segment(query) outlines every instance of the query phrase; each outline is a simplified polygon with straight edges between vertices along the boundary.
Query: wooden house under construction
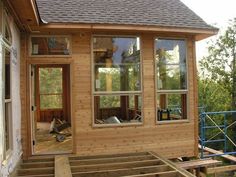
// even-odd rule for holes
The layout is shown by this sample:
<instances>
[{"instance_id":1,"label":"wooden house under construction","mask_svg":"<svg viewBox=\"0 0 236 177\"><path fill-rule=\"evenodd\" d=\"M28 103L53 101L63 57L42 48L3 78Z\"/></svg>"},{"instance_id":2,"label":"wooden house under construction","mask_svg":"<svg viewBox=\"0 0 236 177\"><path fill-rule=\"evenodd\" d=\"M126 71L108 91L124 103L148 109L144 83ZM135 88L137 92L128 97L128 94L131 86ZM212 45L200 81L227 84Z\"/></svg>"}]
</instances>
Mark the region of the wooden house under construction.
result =
<instances>
[{"instance_id":1,"label":"wooden house under construction","mask_svg":"<svg viewBox=\"0 0 236 177\"><path fill-rule=\"evenodd\" d=\"M0 8L1 60L1 79L0 84L4 91L0 95L2 99L0 112L2 116L0 126L1 136L0 159L4 164L1 169L3 174L11 171L21 157L27 159L35 155L69 154L88 155L114 154L153 151L166 158L189 157L198 156L198 109L197 74L195 52L195 42L216 34L218 30L206 23L179 0L95 0L13 0L2 0Z\"/></svg>"}]
</instances>

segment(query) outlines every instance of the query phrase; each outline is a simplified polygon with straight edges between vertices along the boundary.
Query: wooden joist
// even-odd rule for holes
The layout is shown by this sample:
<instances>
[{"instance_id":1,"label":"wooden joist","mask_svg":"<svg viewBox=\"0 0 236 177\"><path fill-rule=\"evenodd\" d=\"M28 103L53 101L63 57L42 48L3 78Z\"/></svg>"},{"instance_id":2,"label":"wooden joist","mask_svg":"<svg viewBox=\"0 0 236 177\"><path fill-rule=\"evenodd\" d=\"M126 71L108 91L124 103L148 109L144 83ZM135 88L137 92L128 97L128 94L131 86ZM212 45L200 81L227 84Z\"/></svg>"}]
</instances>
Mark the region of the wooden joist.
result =
<instances>
[{"instance_id":1,"label":"wooden joist","mask_svg":"<svg viewBox=\"0 0 236 177\"><path fill-rule=\"evenodd\" d=\"M42 159L31 159L23 163L18 171L18 176L21 177L61 177L121 177L119 176L126 177L179 177L193 177L193 175L182 168L176 166L171 162L161 157L154 153L134 153L118 154L110 155L88 156L70 156L55 156L53 163L50 159L46 158L45 161ZM49 165L49 167L46 166Z\"/></svg>"}]
</instances>

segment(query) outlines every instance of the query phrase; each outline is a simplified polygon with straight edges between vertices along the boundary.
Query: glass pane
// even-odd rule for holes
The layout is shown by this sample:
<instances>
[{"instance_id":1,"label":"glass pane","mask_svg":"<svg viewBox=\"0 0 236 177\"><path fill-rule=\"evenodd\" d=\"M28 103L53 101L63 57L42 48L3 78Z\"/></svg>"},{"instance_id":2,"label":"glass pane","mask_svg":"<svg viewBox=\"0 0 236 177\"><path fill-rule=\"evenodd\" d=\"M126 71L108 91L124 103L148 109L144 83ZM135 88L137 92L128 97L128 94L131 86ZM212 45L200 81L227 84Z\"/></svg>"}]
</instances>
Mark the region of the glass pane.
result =
<instances>
[{"instance_id":1,"label":"glass pane","mask_svg":"<svg viewBox=\"0 0 236 177\"><path fill-rule=\"evenodd\" d=\"M187 119L187 95L185 94L158 94L157 99L157 113L158 121L172 120L176 120Z\"/></svg>"},{"instance_id":2,"label":"glass pane","mask_svg":"<svg viewBox=\"0 0 236 177\"><path fill-rule=\"evenodd\" d=\"M109 67L105 67L101 65L97 65L96 69L95 78L95 90L98 91L139 91L140 89L140 80L139 76L140 70L139 66L130 64L121 66L116 66L114 65Z\"/></svg>"},{"instance_id":3,"label":"glass pane","mask_svg":"<svg viewBox=\"0 0 236 177\"><path fill-rule=\"evenodd\" d=\"M95 91L137 91L141 90L140 87L140 45L139 38L123 38L101 37L96 37L93 39L94 45L94 50L93 48L94 56L94 75L95 73L94 79Z\"/></svg>"},{"instance_id":4,"label":"glass pane","mask_svg":"<svg viewBox=\"0 0 236 177\"><path fill-rule=\"evenodd\" d=\"M11 74L10 69L11 71L10 58L10 53L6 48L5 50L5 99L10 99L11 97Z\"/></svg>"},{"instance_id":5,"label":"glass pane","mask_svg":"<svg viewBox=\"0 0 236 177\"><path fill-rule=\"evenodd\" d=\"M141 109L141 95L136 95L132 94L130 95L111 95L95 96L94 99L94 118L95 124L113 124L132 123L137 123L142 122Z\"/></svg>"},{"instance_id":6,"label":"glass pane","mask_svg":"<svg viewBox=\"0 0 236 177\"><path fill-rule=\"evenodd\" d=\"M62 93L62 68L39 68L39 84L40 94L53 94Z\"/></svg>"},{"instance_id":7,"label":"glass pane","mask_svg":"<svg viewBox=\"0 0 236 177\"><path fill-rule=\"evenodd\" d=\"M162 65L158 67L157 68L157 85L159 90L176 90L187 89L186 76L186 66L184 65Z\"/></svg>"},{"instance_id":8,"label":"glass pane","mask_svg":"<svg viewBox=\"0 0 236 177\"><path fill-rule=\"evenodd\" d=\"M69 38L65 37L32 37L31 40L32 45L31 48L32 51L31 52L32 55L69 55L70 53L70 45Z\"/></svg>"},{"instance_id":9,"label":"glass pane","mask_svg":"<svg viewBox=\"0 0 236 177\"><path fill-rule=\"evenodd\" d=\"M11 112L11 103L5 103L5 147L7 152L10 148L10 128Z\"/></svg>"},{"instance_id":10,"label":"glass pane","mask_svg":"<svg viewBox=\"0 0 236 177\"><path fill-rule=\"evenodd\" d=\"M178 40L160 39L156 39L156 50L157 72L157 88L161 90L176 90L187 89L187 78L186 57L186 44L185 40Z\"/></svg>"},{"instance_id":11,"label":"glass pane","mask_svg":"<svg viewBox=\"0 0 236 177\"><path fill-rule=\"evenodd\" d=\"M63 107L62 104L62 95L40 95L40 109L58 109Z\"/></svg>"}]
</instances>

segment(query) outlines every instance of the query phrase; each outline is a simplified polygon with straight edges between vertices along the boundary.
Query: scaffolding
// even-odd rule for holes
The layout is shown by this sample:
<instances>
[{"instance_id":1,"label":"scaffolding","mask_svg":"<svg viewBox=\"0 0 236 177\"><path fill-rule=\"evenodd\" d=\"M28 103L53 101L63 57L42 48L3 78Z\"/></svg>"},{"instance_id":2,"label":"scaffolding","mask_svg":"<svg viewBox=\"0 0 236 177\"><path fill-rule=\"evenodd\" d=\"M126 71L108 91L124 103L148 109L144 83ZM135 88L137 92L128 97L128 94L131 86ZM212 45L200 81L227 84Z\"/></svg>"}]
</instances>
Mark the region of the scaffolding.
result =
<instances>
[{"instance_id":1,"label":"scaffolding","mask_svg":"<svg viewBox=\"0 0 236 177\"><path fill-rule=\"evenodd\" d=\"M233 128L235 126L236 122L236 111L223 111L221 112L201 112L199 118L200 116L200 135L199 140L200 144L201 158L205 158L217 156L227 155L231 155L236 154L236 152L231 149L236 149L236 138L234 138L230 137L229 132L229 128ZM204 148L205 148L212 145L215 147L221 148L219 151L223 153L213 154L204 154Z\"/></svg>"}]
</instances>

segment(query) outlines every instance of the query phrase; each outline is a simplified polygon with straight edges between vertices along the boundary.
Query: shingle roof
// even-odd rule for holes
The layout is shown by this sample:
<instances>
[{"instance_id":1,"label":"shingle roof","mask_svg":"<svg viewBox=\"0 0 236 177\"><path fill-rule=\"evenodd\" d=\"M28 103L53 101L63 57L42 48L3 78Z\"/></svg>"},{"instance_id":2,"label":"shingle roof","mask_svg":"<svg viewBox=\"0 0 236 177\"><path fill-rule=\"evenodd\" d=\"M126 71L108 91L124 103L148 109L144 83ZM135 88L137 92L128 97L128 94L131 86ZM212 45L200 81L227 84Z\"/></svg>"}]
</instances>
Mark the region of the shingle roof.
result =
<instances>
[{"instance_id":1,"label":"shingle roof","mask_svg":"<svg viewBox=\"0 0 236 177\"><path fill-rule=\"evenodd\" d=\"M40 16L42 20L51 23L64 23L107 24L141 25L146 25L170 27L181 27L213 30L214 28L205 22L197 15L179 0L36 0L39 11Z\"/></svg>"}]
</instances>

